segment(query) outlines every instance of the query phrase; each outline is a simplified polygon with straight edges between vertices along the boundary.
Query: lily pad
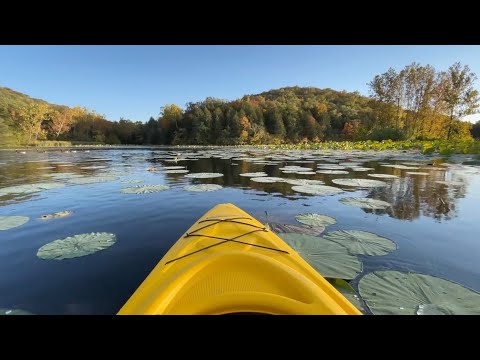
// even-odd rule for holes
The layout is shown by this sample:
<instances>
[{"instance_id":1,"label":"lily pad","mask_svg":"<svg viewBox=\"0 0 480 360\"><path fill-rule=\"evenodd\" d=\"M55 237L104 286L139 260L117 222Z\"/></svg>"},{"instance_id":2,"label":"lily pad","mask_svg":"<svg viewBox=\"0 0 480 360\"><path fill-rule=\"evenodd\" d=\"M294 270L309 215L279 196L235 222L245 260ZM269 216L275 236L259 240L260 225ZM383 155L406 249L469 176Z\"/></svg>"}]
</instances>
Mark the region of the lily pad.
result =
<instances>
[{"instance_id":1,"label":"lily pad","mask_svg":"<svg viewBox=\"0 0 480 360\"><path fill-rule=\"evenodd\" d=\"M375 170L374 168L364 167L351 167L351 170L355 172L362 172L366 171Z\"/></svg>"},{"instance_id":2,"label":"lily pad","mask_svg":"<svg viewBox=\"0 0 480 360\"><path fill-rule=\"evenodd\" d=\"M111 246L116 242L116 238L115 234L102 232L104 233L90 233L82 234L51 242L43 246L38 250L37 255L39 258L44 259L60 260L74 258L89 255L105 249Z\"/></svg>"},{"instance_id":3,"label":"lily pad","mask_svg":"<svg viewBox=\"0 0 480 360\"><path fill-rule=\"evenodd\" d=\"M410 166L401 165L393 164L381 164L381 166L385 167L389 167L404 170L414 170L419 169L418 167Z\"/></svg>"},{"instance_id":4,"label":"lily pad","mask_svg":"<svg viewBox=\"0 0 480 360\"><path fill-rule=\"evenodd\" d=\"M94 176L90 177L84 177L74 178L68 179L68 183L77 185L90 184L106 182L113 181L117 180L119 178L116 176Z\"/></svg>"},{"instance_id":5,"label":"lily pad","mask_svg":"<svg viewBox=\"0 0 480 360\"><path fill-rule=\"evenodd\" d=\"M9 315L34 315L34 314L24 310L20 309L10 309L0 308L0 316Z\"/></svg>"},{"instance_id":6,"label":"lily pad","mask_svg":"<svg viewBox=\"0 0 480 360\"><path fill-rule=\"evenodd\" d=\"M347 186L359 187L363 188L382 187L387 186L388 184L382 181L377 180L363 179L350 179L345 178L341 179L333 179L332 182L338 185Z\"/></svg>"},{"instance_id":7,"label":"lily pad","mask_svg":"<svg viewBox=\"0 0 480 360\"><path fill-rule=\"evenodd\" d=\"M254 182L265 183L271 183L280 182L284 182L284 179L279 177L254 177L249 179Z\"/></svg>"},{"instance_id":8,"label":"lily pad","mask_svg":"<svg viewBox=\"0 0 480 360\"><path fill-rule=\"evenodd\" d=\"M321 185L298 185L296 186L292 186L292 190L302 193L310 194L315 195L333 195L338 194L343 192L343 190L338 188L329 186Z\"/></svg>"},{"instance_id":9,"label":"lily pad","mask_svg":"<svg viewBox=\"0 0 480 360\"><path fill-rule=\"evenodd\" d=\"M361 301L355 290L353 288L348 282L342 279L332 279L328 278L327 281L338 291L357 308L360 312L364 313L365 310Z\"/></svg>"},{"instance_id":10,"label":"lily pad","mask_svg":"<svg viewBox=\"0 0 480 360\"><path fill-rule=\"evenodd\" d=\"M120 191L123 193L130 194L145 194L158 192L166 190L170 188L169 186L165 185L140 185L138 186L126 188L122 188Z\"/></svg>"},{"instance_id":11,"label":"lily pad","mask_svg":"<svg viewBox=\"0 0 480 360\"><path fill-rule=\"evenodd\" d=\"M288 224L272 223L268 223L270 230L278 234L287 233L291 233L304 234L314 236L318 236L322 234L325 229L325 226L319 226L297 225Z\"/></svg>"},{"instance_id":12,"label":"lily pad","mask_svg":"<svg viewBox=\"0 0 480 360\"><path fill-rule=\"evenodd\" d=\"M294 166L287 166L279 168L279 170L284 171L296 171L294 172L301 171L312 171L312 168L308 167Z\"/></svg>"},{"instance_id":13,"label":"lily pad","mask_svg":"<svg viewBox=\"0 0 480 360\"><path fill-rule=\"evenodd\" d=\"M183 169L175 169L171 170L167 170L162 173L166 174L185 174L189 172L189 170Z\"/></svg>"},{"instance_id":14,"label":"lily pad","mask_svg":"<svg viewBox=\"0 0 480 360\"><path fill-rule=\"evenodd\" d=\"M317 173L313 171L297 171L293 172L293 173L301 175L314 175Z\"/></svg>"},{"instance_id":15,"label":"lily pad","mask_svg":"<svg viewBox=\"0 0 480 360\"><path fill-rule=\"evenodd\" d=\"M62 211L64 212L59 212L51 214L45 215L43 215L39 218L45 220L51 219L64 217L72 215L74 213L71 211Z\"/></svg>"},{"instance_id":16,"label":"lily pad","mask_svg":"<svg viewBox=\"0 0 480 360\"><path fill-rule=\"evenodd\" d=\"M416 314L419 315L455 315L454 310L447 304L422 304L417 307Z\"/></svg>"},{"instance_id":17,"label":"lily pad","mask_svg":"<svg viewBox=\"0 0 480 360\"><path fill-rule=\"evenodd\" d=\"M39 192L46 190L61 188L65 187L65 184L55 183L37 183L35 184L30 184L13 186L0 189L0 196L3 196L13 194L28 194L32 193Z\"/></svg>"},{"instance_id":18,"label":"lily pad","mask_svg":"<svg viewBox=\"0 0 480 360\"><path fill-rule=\"evenodd\" d=\"M320 174L338 175L345 175L349 173L348 171L340 170L317 170L316 172Z\"/></svg>"},{"instance_id":19,"label":"lily pad","mask_svg":"<svg viewBox=\"0 0 480 360\"><path fill-rule=\"evenodd\" d=\"M418 308L422 305L428 305L427 309L434 310L438 313L446 313L458 315L480 315L480 294L474 291L453 282L433 276L417 273L408 273L397 271L375 271L363 276L359 283L359 290L361 296L371 311L377 315L396 315L400 314L411 315L417 314L419 310L426 310Z\"/></svg>"},{"instance_id":20,"label":"lily pad","mask_svg":"<svg viewBox=\"0 0 480 360\"><path fill-rule=\"evenodd\" d=\"M356 162L341 162L337 165L341 166L352 167L357 167L361 165L360 163Z\"/></svg>"},{"instance_id":21,"label":"lily pad","mask_svg":"<svg viewBox=\"0 0 480 360\"><path fill-rule=\"evenodd\" d=\"M188 191L201 192L207 192L221 190L223 187L221 185L213 184L199 184L195 185L188 185L183 188Z\"/></svg>"},{"instance_id":22,"label":"lily pad","mask_svg":"<svg viewBox=\"0 0 480 360\"><path fill-rule=\"evenodd\" d=\"M254 172L250 173L245 173L239 174L240 176L245 177L266 177L269 175L264 172Z\"/></svg>"},{"instance_id":23,"label":"lily pad","mask_svg":"<svg viewBox=\"0 0 480 360\"><path fill-rule=\"evenodd\" d=\"M324 183L324 182L320 180L304 179L283 179L283 182L293 185L323 185Z\"/></svg>"},{"instance_id":24,"label":"lily pad","mask_svg":"<svg viewBox=\"0 0 480 360\"><path fill-rule=\"evenodd\" d=\"M343 170L347 167L344 166L328 164L317 164L317 169L328 170Z\"/></svg>"},{"instance_id":25,"label":"lily pad","mask_svg":"<svg viewBox=\"0 0 480 360\"><path fill-rule=\"evenodd\" d=\"M129 180L124 180L119 183L125 184L129 184L140 183L144 182L144 180L140 180L133 179Z\"/></svg>"},{"instance_id":26,"label":"lily pad","mask_svg":"<svg viewBox=\"0 0 480 360\"><path fill-rule=\"evenodd\" d=\"M300 214L295 216L295 219L299 222L308 225L315 226L324 227L332 225L336 223L336 219L332 217L326 215L310 213L306 213L308 214Z\"/></svg>"},{"instance_id":27,"label":"lily pad","mask_svg":"<svg viewBox=\"0 0 480 360\"><path fill-rule=\"evenodd\" d=\"M349 280L355 278L362 270L362 262L354 255L349 254L346 248L339 244L316 236L290 233L284 233L279 236L324 277L328 277L339 278Z\"/></svg>"},{"instance_id":28,"label":"lily pad","mask_svg":"<svg viewBox=\"0 0 480 360\"><path fill-rule=\"evenodd\" d=\"M18 227L28 222L29 221L29 217L23 216L0 216L0 230L8 230L13 228Z\"/></svg>"},{"instance_id":29,"label":"lily pad","mask_svg":"<svg viewBox=\"0 0 480 360\"><path fill-rule=\"evenodd\" d=\"M387 174L367 174L367 176L374 177L374 178L389 179L395 179L399 178L399 176Z\"/></svg>"},{"instance_id":30,"label":"lily pad","mask_svg":"<svg viewBox=\"0 0 480 360\"><path fill-rule=\"evenodd\" d=\"M220 173L193 173L185 175L185 177L190 178L212 178L221 177L224 175Z\"/></svg>"},{"instance_id":31,"label":"lily pad","mask_svg":"<svg viewBox=\"0 0 480 360\"><path fill-rule=\"evenodd\" d=\"M347 248L350 253L356 255L365 255L374 256L385 255L395 250L396 250L396 244L392 241L388 239L369 232L356 230L339 230L326 233L323 237L326 239L339 243Z\"/></svg>"},{"instance_id":32,"label":"lily pad","mask_svg":"<svg viewBox=\"0 0 480 360\"><path fill-rule=\"evenodd\" d=\"M429 173L425 172L406 172L407 175L413 175L422 176L426 176L430 175Z\"/></svg>"},{"instance_id":33,"label":"lily pad","mask_svg":"<svg viewBox=\"0 0 480 360\"><path fill-rule=\"evenodd\" d=\"M338 201L342 202L344 204L358 207L366 209L385 209L392 206L390 203L380 200L368 198L360 198L346 197L348 198L343 198Z\"/></svg>"}]
</instances>

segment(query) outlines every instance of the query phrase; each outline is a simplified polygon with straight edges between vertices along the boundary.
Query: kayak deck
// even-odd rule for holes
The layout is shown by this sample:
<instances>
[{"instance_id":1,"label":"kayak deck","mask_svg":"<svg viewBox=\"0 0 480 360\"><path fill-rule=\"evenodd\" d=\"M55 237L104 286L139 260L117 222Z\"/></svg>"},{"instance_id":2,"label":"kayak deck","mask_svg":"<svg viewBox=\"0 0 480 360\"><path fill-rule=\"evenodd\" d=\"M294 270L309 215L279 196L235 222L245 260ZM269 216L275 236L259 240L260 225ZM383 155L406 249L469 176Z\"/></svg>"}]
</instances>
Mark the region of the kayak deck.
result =
<instances>
[{"instance_id":1,"label":"kayak deck","mask_svg":"<svg viewBox=\"0 0 480 360\"><path fill-rule=\"evenodd\" d=\"M280 238L251 216L232 204L221 204L216 206L199 219L170 249L117 314L219 314L242 313L284 314L361 314L354 306Z\"/></svg>"}]
</instances>

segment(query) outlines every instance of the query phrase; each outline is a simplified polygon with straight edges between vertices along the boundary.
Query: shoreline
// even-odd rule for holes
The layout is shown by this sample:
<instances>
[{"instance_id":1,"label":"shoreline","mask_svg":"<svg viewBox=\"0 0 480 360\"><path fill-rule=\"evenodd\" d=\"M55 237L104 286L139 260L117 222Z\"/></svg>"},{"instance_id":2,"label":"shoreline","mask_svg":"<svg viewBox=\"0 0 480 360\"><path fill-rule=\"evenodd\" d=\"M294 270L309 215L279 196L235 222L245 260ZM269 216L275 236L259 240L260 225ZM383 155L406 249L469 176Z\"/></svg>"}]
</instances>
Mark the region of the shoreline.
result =
<instances>
[{"instance_id":1,"label":"shoreline","mask_svg":"<svg viewBox=\"0 0 480 360\"><path fill-rule=\"evenodd\" d=\"M151 145L121 144L117 145L99 144L80 144L65 146L0 146L0 151L24 151L28 152L63 151L79 150L77 151L89 150L154 149L220 149L231 148L240 149L287 150L341 150L380 151L384 150L397 151L418 151L425 155L434 155L449 156L455 154L464 154L475 155L480 158L480 140L450 141L441 140L427 141L412 140L402 141L394 141L390 140L378 141L367 140L354 142L346 141L330 141L314 143L286 144L260 144L230 145Z\"/></svg>"}]
</instances>

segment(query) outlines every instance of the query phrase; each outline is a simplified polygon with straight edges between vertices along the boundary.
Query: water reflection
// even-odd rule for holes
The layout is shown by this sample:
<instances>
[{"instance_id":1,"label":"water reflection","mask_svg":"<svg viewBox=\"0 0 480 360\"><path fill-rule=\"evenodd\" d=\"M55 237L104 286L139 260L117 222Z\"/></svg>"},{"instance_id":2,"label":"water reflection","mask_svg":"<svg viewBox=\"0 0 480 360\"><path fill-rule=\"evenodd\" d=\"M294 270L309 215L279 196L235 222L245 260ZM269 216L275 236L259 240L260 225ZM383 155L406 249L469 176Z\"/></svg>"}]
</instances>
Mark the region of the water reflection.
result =
<instances>
[{"instance_id":1,"label":"water reflection","mask_svg":"<svg viewBox=\"0 0 480 360\"><path fill-rule=\"evenodd\" d=\"M211 183L229 187L254 190L256 195L269 194L290 200L309 197L313 195L300 194L292 190L292 185L285 183L260 183L239 175L248 172L266 172L268 176L292 179L309 179L322 180L327 186L336 186L331 180L337 178L359 178L372 179L368 173L397 175L398 179L376 179L389 183L386 187L359 190L355 188L342 187L344 190L354 192L356 197L367 197L386 201L392 204L391 208L384 210L363 209L365 213L386 214L394 218L405 220L413 220L422 216L430 217L440 221L450 220L456 216L457 200L466 196L470 178L478 174L478 169L459 165L441 166L441 162L430 159L424 161L417 155L394 160L391 154L382 158L379 153L369 157L362 153L309 153L294 151L273 153L262 150L249 151L240 149L230 150L177 150L173 151L156 149L143 151L139 150L128 151L110 150L70 153L55 151L44 153L33 152L22 155L9 151L0 151L0 206L27 201L40 197L42 193L14 194L2 194L2 189L13 186L43 182L67 182L68 178L84 176L111 175L145 179L145 183L164 183L181 186L191 183ZM343 166L348 175L315 174L311 175L282 173L281 167L294 165L317 170L323 166L339 164L339 169ZM191 173L202 172L223 173L223 177L208 179L186 179L183 174L162 173L161 166L182 166ZM358 166L375 169L366 171L352 171L351 166ZM158 167L159 171L147 174L146 169L152 166ZM439 184L435 181L454 181L459 183L454 185ZM427 172L428 176L408 174L408 172Z\"/></svg>"}]
</instances>

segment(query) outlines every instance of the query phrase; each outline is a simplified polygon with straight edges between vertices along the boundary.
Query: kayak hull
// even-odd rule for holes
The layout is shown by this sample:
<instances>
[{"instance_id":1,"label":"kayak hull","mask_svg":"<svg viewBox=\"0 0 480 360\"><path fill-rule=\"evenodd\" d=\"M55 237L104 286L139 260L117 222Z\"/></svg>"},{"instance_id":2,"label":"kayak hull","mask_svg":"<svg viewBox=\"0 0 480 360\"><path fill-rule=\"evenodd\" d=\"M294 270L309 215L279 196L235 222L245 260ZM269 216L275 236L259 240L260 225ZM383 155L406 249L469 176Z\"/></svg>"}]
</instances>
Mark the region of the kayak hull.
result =
<instances>
[{"instance_id":1,"label":"kayak hull","mask_svg":"<svg viewBox=\"0 0 480 360\"><path fill-rule=\"evenodd\" d=\"M279 314L361 314L349 301L281 239L253 217L232 204L219 204L209 211L187 230L166 254L120 310L118 315L137 314L153 315L166 314L221 314L244 313Z\"/></svg>"}]
</instances>

